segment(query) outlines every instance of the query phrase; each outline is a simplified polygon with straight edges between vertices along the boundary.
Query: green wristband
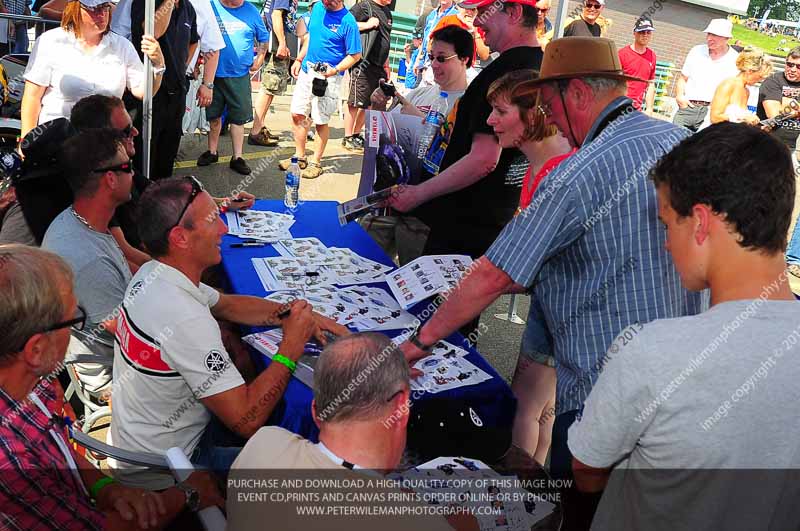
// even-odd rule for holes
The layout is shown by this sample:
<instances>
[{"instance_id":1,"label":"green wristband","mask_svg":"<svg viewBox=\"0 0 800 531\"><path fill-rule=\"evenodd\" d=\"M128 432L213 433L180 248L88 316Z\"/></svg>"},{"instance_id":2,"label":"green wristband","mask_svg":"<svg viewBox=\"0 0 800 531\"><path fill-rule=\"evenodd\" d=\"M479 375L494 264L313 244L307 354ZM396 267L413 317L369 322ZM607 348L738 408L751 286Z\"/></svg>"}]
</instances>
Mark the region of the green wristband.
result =
<instances>
[{"instance_id":1,"label":"green wristband","mask_svg":"<svg viewBox=\"0 0 800 531\"><path fill-rule=\"evenodd\" d=\"M278 353L273 356L272 360L286 366L291 374L294 374L296 367L296 363L290 359Z\"/></svg>"},{"instance_id":2,"label":"green wristband","mask_svg":"<svg viewBox=\"0 0 800 531\"><path fill-rule=\"evenodd\" d=\"M93 486L90 489L91 498L96 500L99 493L102 489L112 483L116 483L114 479L110 477L103 477L95 482Z\"/></svg>"}]
</instances>

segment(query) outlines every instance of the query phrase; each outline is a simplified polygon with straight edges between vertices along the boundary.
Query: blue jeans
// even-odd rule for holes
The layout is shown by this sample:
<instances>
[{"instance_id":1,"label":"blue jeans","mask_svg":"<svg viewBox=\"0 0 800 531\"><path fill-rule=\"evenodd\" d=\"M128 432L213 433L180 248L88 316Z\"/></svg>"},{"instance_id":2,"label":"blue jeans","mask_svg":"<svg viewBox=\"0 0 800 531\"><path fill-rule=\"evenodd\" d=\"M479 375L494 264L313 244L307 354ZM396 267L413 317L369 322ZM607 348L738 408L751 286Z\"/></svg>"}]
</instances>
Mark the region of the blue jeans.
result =
<instances>
[{"instance_id":1,"label":"blue jeans","mask_svg":"<svg viewBox=\"0 0 800 531\"><path fill-rule=\"evenodd\" d=\"M211 470L220 478L226 480L229 471L233 463L239 454L246 441L230 431L214 416L202 436L190 459L193 464L201 468Z\"/></svg>"},{"instance_id":2,"label":"blue jeans","mask_svg":"<svg viewBox=\"0 0 800 531\"><path fill-rule=\"evenodd\" d=\"M29 42L27 32L27 25L23 23L24 24L15 25L15 30L16 34L14 48L13 53L28 53L28 46Z\"/></svg>"},{"instance_id":3,"label":"blue jeans","mask_svg":"<svg viewBox=\"0 0 800 531\"><path fill-rule=\"evenodd\" d=\"M786 253L786 262L789 264L800 265L800 219L799 219L795 226L793 233L788 245Z\"/></svg>"}]
</instances>

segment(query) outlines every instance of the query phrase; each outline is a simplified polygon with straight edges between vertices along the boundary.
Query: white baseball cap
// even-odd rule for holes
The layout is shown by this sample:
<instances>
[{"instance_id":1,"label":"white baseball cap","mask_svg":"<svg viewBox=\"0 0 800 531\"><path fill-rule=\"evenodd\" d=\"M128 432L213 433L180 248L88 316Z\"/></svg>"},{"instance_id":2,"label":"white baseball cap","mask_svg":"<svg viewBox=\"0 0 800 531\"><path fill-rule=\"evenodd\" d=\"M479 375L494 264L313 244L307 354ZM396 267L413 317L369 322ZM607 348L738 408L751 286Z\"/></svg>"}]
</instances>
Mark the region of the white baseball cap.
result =
<instances>
[{"instance_id":1,"label":"white baseball cap","mask_svg":"<svg viewBox=\"0 0 800 531\"><path fill-rule=\"evenodd\" d=\"M704 31L704 33L708 33L722 37L728 38L732 38L732 29L733 25L729 20L720 18L711 20L707 27Z\"/></svg>"}]
</instances>

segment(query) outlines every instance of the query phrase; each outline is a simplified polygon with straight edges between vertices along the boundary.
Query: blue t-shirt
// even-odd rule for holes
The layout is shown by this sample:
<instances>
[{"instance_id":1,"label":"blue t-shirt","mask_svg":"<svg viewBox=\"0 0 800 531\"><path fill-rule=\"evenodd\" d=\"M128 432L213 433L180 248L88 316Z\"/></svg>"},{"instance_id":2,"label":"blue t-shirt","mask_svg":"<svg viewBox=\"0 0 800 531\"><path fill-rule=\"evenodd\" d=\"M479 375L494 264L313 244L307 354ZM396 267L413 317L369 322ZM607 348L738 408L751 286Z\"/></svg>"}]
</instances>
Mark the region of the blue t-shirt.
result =
<instances>
[{"instance_id":1,"label":"blue t-shirt","mask_svg":"<svg viewBox=\"0 0 800 531\"><path fill-rule=\"evenodd\" d=\"M249 69L253 63L255 42L266 43L269 38L269 34L257 9L251 4L245 1L239 8L229 8L222 5L219 0L211 0L212 7L225 42L225 46L220 52L219 64L216 72L216 77L226 78L239 77L249 74Z\"/></svg>"},{"instance_id":2,"label":"blue t-shirt","mask_svg":"<svg viewBox=\"0 0 800 531\"><path fill-rule=\"evenodd\" d=\"M414 71L413 67L416 63L417 58L420 51L421 47L414 50L412 54L410 64L407 69L405 80L405 87L409 89L415 88L417 84L417 76Z\"/></svg>"},{"instance_id":3,"label":"blue t-shirt","mask_svg":"<svg viewBox=\"0 0 800 531\"><path fill-rule=\"evenodd\" d=\"M348 55L361 53L362 49L359 31L356 20L345 7L335 12L328 11L321 2L317 2L313 7L308 26L308 30L310 39L307 53L302 64L303 71L308 72L308 63L324 62L334 67Z\"/></svg>"}]
</instances>

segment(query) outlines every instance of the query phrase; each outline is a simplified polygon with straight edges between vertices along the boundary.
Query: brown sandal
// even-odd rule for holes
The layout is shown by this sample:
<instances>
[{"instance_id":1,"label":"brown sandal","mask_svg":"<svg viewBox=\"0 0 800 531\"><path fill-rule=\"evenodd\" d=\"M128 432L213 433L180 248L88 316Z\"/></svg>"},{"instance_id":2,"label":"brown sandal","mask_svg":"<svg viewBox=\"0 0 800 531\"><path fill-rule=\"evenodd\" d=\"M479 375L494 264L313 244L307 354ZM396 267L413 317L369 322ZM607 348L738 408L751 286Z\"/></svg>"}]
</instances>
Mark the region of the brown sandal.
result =
<instances>
[{"instance_id":1,"label":"brown sandal","mask_svg":"<svg viewBox=\"0 0 800 531\"><path fill-rule=\"evenodd\" d=\"M291 158L285 159L280 161L278 165L279 169L283 171L287 171L291 163ZM298 157L298 165L301 170L307 168L308 164L306 157Z\"/></svg>"}]
</instances>

